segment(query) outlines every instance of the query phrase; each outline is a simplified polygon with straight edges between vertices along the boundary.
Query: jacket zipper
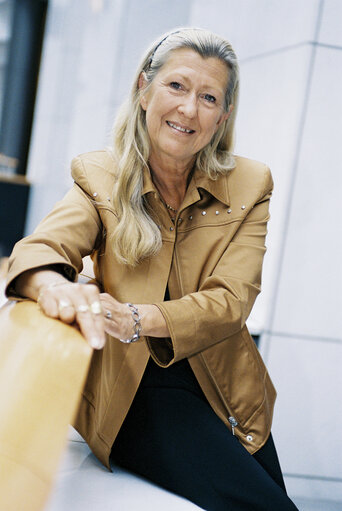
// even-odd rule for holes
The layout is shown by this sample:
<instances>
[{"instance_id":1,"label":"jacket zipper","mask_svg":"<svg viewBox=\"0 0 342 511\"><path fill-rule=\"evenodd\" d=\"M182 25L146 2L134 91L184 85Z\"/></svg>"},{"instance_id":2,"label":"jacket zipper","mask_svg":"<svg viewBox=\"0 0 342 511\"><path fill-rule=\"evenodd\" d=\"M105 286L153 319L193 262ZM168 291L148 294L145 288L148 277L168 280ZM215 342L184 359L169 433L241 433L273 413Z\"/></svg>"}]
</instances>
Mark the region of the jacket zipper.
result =
<instances>
[{"instance_id":1,"label":"jacket zipper","mask_svg":"<svg viewBox=\"0 0 342 511\"><path fill-rule=\"evenodd\" d=\"M233 416L229 416L228 420L231 425L232 431L232 435L235 436L235 427L239 426L238 425L238 422L236 420Z\"/></svg>"}]
</instances>

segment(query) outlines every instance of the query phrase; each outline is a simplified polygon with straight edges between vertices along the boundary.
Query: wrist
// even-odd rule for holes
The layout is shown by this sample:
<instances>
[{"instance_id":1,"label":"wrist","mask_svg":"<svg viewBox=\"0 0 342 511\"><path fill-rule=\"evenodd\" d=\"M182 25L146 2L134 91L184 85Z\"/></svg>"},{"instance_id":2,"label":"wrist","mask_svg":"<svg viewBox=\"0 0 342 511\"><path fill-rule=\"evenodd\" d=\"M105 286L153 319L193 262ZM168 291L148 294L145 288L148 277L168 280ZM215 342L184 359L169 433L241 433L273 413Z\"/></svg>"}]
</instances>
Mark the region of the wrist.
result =
<instances>
[{"instance_id":1,"label":"wrist","mask_svg":"<svg viewBox=\"0 0 342 511\"><path fill-rule=\"evenodd\" d=\"M164 338L170 336L169 330L165 319L160 310L156 305L152 304L139 304L138 306L141 319L142 329L141 335L145 336L158 337Z\"/></svg>"},{"instance_id":2,"label":"wrist","mask_svg":"<svg viewBox=\"0 0 342 511\"><path fill-rule=\"evenodd\" d=\"M141 319L138 308L134 304L130 303L126 303L125 306L129 308L131 317L131 321L133 321L133 334L129 337L122 339L120 337L120 341L124 343L130 343L138 341L140 339L140 335L142 330Z\"/></svg>"},{"instance_id":3,"label":"wrist","mask_svg":"<svg viewBox=\"0 0 342 511\"><path fill-rule=\"evenodd\" d=\"M48 285L57 282L69 282L63 276L56 272L51 270L44 270L40 268L35 268L37 269L28 270L19 275L15 280L14 285L14 289L15 293L21 296L36 300L41 290Z\"/></svg>"}]
</instances>

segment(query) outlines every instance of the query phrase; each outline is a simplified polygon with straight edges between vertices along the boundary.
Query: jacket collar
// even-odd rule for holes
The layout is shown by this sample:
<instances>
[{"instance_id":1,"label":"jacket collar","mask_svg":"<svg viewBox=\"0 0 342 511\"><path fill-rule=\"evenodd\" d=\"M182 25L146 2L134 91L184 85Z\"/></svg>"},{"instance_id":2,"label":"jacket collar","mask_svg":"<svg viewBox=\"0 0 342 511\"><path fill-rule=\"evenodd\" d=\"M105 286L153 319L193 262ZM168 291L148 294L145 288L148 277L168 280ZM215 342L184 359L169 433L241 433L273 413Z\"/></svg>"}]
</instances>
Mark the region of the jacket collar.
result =
<instances>
[{"instance_id":1,"label":"jacket collar","mask_svg":"<svg viewBox=\"0 0 342 511\"><path fill-rule=\"evenodd\" d=\"M198 190L203 189L213 196L218 200L229 207L230 201L228 186L228 179L224 176L219 176L215 181L209 178L201 171L196 168L195 170L189 186L189 190L193 190L195 187ZM148 168L145 168L143 175L143 188L141 194L145 195L151 192L156 193L157 191L152 180L150 172Z\"/></svg>"},{"instance_id":2,"label":"jacket collar","mask_svg":"<svg viewBox=\"0 0 342 511\"><path fill-rule=\"evenodd\" d=\"M157 191L153 183L150 172L149 168L145 167L144 166L143 177L143 188L141 194L141 195L145 195L151 192L152 192L156 193Z\"/></svg>"},{"instance_id":3,"label":"jacket collar","mask_svg":"<svg viewBox=\"0 0 342 511\"><path fill-rule=\"evenodd\" d=\"M216 180L212 180L201 171L196 168L193 178L195 185L198 189L203 189L213 196L219 201L224 204L228 206L230 205L230 199L228 185L228 179L224 176L219 176Z\"/></svg>"}]
</instances>

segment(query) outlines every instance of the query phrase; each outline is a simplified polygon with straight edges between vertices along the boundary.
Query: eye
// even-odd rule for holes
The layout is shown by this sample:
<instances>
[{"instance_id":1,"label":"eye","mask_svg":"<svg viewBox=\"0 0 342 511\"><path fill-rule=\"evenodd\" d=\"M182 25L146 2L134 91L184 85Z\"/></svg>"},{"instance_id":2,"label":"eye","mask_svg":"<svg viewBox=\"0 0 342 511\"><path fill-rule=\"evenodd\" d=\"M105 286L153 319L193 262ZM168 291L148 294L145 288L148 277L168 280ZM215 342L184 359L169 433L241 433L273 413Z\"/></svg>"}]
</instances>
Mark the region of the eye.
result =
<instances>
[{"instance_id":1,"label":"eye","mask_svg":"<svg viewBox=\"0 0 342 511\"><path fill-rule=\"evenodd\" d=\"M170 83L170 85L173 89L178 90L182 89L181 88L181 84L178 82L173 81L173 82Z\"/></svg>"},{"instance_id":2,"label":"eye","mask_svg":"<svg viewBox=\"0 0 342 511\"><path fill-rule=\"evenodd\" d=\"M204 96L203 96L205 100L211 103L215 103L216 102L216 98L213 96L209 94L204 94Z\"/></svg>"}]
</instances>

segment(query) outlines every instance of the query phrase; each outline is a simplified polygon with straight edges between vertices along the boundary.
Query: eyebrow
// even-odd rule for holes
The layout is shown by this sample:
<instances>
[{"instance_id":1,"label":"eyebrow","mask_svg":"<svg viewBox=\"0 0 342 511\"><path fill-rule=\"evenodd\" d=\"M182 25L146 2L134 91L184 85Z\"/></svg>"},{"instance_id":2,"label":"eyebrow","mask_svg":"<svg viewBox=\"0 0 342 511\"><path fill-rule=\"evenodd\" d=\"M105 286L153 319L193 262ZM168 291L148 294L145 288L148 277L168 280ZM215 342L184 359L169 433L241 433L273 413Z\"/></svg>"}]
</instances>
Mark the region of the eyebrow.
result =
<instances>
[{"instance_id":1,"label":"eyebrow","mask_svg":"<svg viewBox=\"0 0 342 511\"><path fill-rule=\"evenodd\" d=\"M175 71L174 72L170 72L171 74L175 74L181 78L183 82L184 81L188 82L190 81L188 77L181 72ZM204 84L201 88L206 89L208 89L212 91L215 91L216 94L220 92L218 88L214 86L212 86L208 84ZM224 95L224 91L222 94Z\"/></svg>"}]
</instances>

